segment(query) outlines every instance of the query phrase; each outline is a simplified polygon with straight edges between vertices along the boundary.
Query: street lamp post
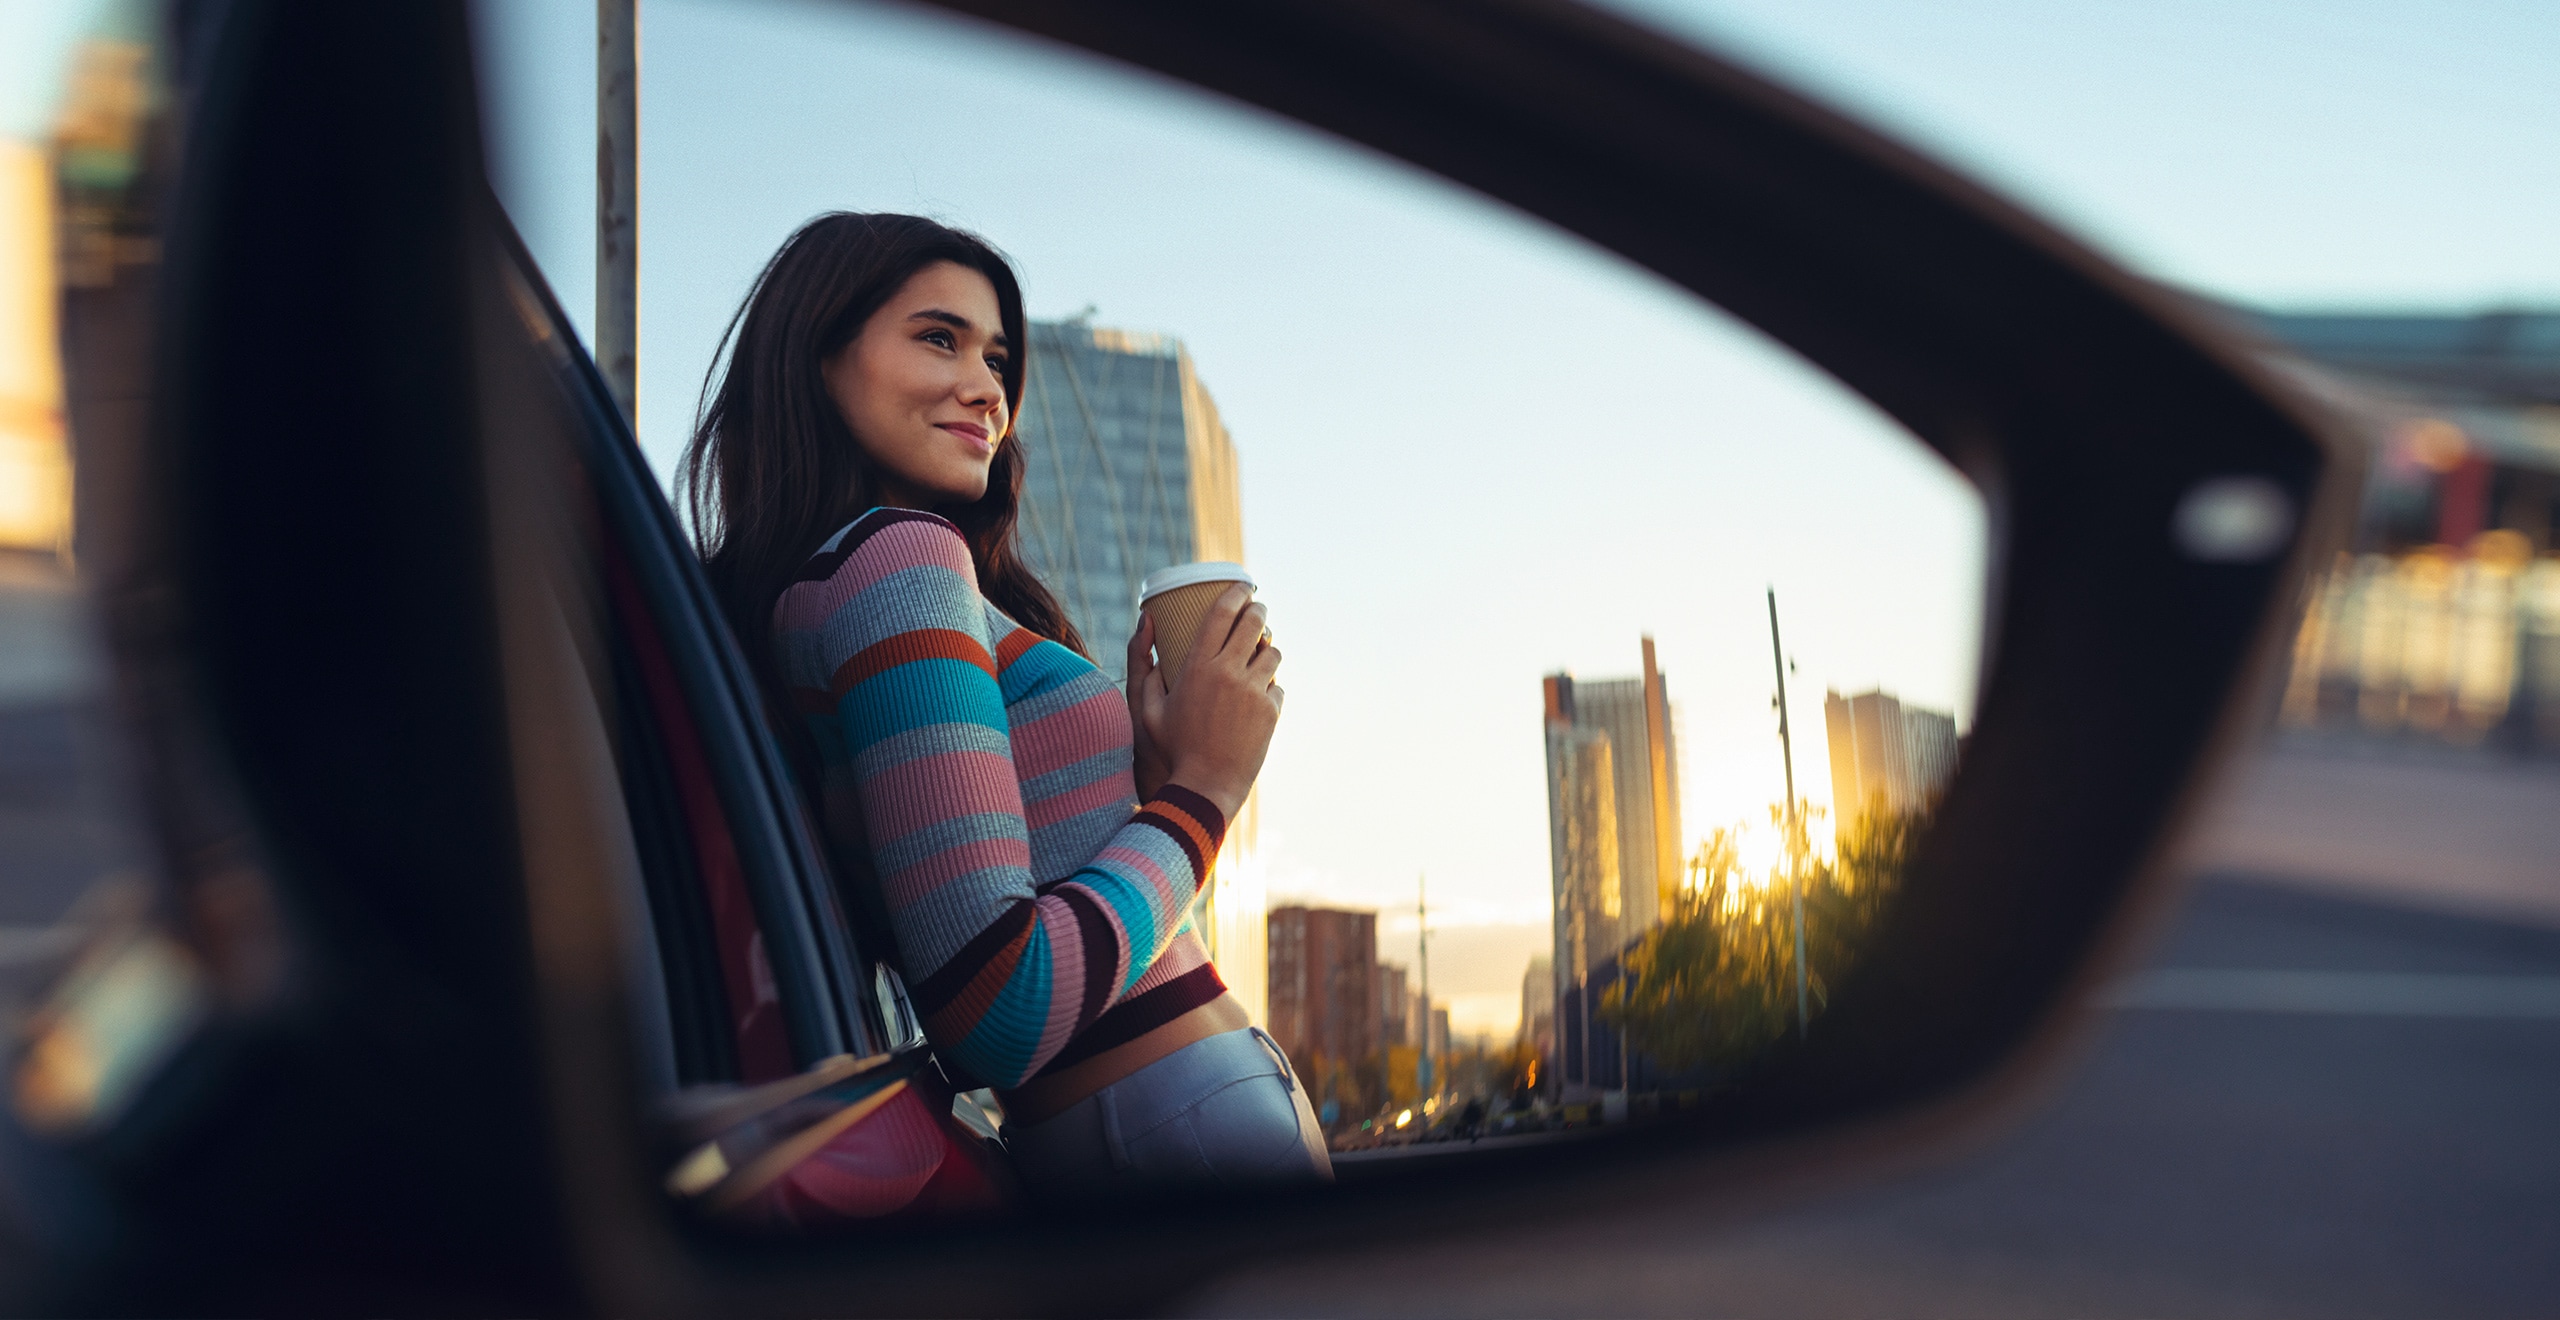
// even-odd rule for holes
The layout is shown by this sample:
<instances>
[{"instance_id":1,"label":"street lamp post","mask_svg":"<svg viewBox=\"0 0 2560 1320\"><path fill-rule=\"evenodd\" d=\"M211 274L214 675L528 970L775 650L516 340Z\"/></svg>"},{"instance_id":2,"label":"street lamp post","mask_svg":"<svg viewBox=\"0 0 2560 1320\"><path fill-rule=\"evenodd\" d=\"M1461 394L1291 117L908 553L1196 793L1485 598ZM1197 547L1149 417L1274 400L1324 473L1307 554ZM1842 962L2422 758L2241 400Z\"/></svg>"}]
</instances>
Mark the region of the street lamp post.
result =
<instances>
[{"instance_id":1,"label":"street lamp post","mask_svg":"<svg viewBox=\"0 0 2560 1320\"><path fill-rule=\"evenodd\" d=\"M1805 1038L1809 1019L1801 851L1801 834L1796 795L1793 787L1791 735L1785 692L1786 667L1781 640L1773 585L1767 593L1777 691L1786 796L1785 803L1786 854L1792 894L1796 1013L1800 1041Z\"/></svg>"},{"instance_id":2,"label":"street lamp post","mask_svg":"<svg viewBox=\"0 0 2560 1320\"><path fill-rule=\"evenodd\" d=\"M594 358L627 424L636 427L637 215L637 0L597 0L597 36L596 313L594 329Z\"/></svg>"}]
</instances>

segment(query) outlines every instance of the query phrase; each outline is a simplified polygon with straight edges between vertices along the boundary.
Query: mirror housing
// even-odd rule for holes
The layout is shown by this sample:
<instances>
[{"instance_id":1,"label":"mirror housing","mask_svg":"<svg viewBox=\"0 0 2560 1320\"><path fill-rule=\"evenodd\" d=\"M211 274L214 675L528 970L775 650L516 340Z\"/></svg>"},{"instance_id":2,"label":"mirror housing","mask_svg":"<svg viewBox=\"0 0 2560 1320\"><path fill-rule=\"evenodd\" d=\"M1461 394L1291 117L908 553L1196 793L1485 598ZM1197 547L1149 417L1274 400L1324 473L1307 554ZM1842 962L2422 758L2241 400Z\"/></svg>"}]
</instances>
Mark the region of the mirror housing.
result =
<instances>
[{"instance_id":1,"label":"mirror housing","mask_svg":"<svg viewBox=\"0 0 2560 1320\"><path fill-rule=\"evenodd\" d=\"M271 890L296 959L288 987L200 1045L146 1117L153 1134L82 1156L150 1270L70 1280L121 1305L262 1306L401 1300L644 1311L1127 1311L1153 1307L1245 1262L1553 1213L1653 1215L1907 1146L1983 1116L2054 1057L2082 999L2162 896L2164 848L2217 755L2261 719L2258 688L2353 484L2343 448L2207 316L1925 159L1735 66L1565 2L1380 6L1325 0L1230 5L957 3L947 7L1236 97L1435 172L1628 258L1752 323L1867 397L1972 476L1994 511L1987 661L1970 748L1876 953L1834 999L1823 1033L1699 1121L1616 1143L1436 1161L1315 1196L1126 1211L1107 1220L893 1226L820 1244L723 1239L681 1219L649 1175L601 794L611 760L558 715L579 693L578 639L547 631L578 565L559 532L583 515L537 364L541 322L502 281L509 244L485 185L464 6L239 0L201 52L171 233L151 426L136 456L98 451L102 470L138 472L95 522L118 576L103 589L122 682L139 727L175 907L243 865ZM383 659L359 674L312 663L354 649Z\"/></svg>"}]
</instances>

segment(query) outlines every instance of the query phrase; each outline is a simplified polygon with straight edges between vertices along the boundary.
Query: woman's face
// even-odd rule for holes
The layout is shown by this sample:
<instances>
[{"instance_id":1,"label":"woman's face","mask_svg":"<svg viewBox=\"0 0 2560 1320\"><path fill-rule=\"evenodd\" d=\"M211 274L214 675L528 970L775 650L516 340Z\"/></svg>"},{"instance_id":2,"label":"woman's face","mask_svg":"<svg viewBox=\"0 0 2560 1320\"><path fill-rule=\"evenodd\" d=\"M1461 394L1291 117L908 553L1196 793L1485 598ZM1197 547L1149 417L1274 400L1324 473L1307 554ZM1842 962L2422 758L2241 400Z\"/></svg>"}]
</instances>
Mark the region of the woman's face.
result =
<instances>
[{"instance_id":1,"label":"woman's face","mask_svg":"<svg viewBox=\"0 0 2560 1320\"><path fill-rule=\"evenodd\" d=\"M992 459L1010 421L1001 375L1013 348L1002 331L996 292L985 275L957 263L937 262L916 273L869 318L854 339L822 364L825 385L856 441L881 472L880 502L899 507L930 509L974 502L986 493Z\"/></svg>"}]
</instances>

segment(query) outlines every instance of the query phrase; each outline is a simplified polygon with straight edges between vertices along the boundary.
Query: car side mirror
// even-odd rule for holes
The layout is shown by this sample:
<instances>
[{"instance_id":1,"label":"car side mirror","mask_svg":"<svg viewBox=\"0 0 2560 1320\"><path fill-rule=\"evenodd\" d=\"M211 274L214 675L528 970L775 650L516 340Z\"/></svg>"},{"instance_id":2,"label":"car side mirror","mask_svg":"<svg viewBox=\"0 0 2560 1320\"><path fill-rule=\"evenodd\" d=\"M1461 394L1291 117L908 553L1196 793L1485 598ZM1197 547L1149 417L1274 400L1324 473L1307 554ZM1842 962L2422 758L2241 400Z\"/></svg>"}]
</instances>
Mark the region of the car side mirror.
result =
<instances>
[{"instance_id":1,"label":"car side mirror","mask_svg":"<svg viewBox=\"0 0 2560 1320\"><path fill-rule=\"evenodd\" d=\"M1673 1057L1688 1000L1638 1024L1635 954L1668 967L1676 913L1781 903L1731 875L1812 867L1795 761L1757 862L1708 836L1703 773L1687 778L1694 837L1573 833L1619 803L1618 749L1646 749L1642 801L1667 823L1680 766L1655 638L1612 620L1626 678L1574 684L1570 654L1512 676L1537 856L1555 1042L1536 1046L1534 981L1520 1031L1544 1138L1384 1159L1324 1189L1055 1210L745 1224L718 1214L898 1095L995 1187L1008 1175L973 1142L999 1131L962 1070L925 1055L944 992L863 902L640 445L489 188L469 17L461 4L362 7L247 0L137 41L160 87L115 214L160 254L69 295L81 572L102 619L156 865L153 917L190 970L130 1096L86 1119L17 1134L94 1215L60 1235L53 1296L94 1304L272 1305L397 1299L699 1311L1155 1308L1242 1264L1544 1214L1627 1215L1721 1201L1982 1122L2057 1057L2089 996L2160 903L2173 830L2220 757L2264 717L2264 684L2354 476L2321 420L2204 312L1924 158L1734 65L1581 7L950 3L924 25L1218 97L1502 206L1609 274L1714 306L1839 383L1912 439L1907 458L1982 530L1961 680L1927 701L1777 641L1777 590L1729 592L1733 645L1821 753L1835 894L1865 862L1891 886L1815 1008L1798 915L1792 982L1740 1062ZM1032 371L1146 367L1189 419L1216 373L1186 349L1034 308ZM1345 1169L1430 1102L1480 1130L1454 1091L1396 1103L1403 1069L1463 1055L1394 992L1409 1056L1372 1041L1375 1124L1342 1107L1325 1123ZM1161 452L1234 459L1214 407ZM1907 832L1849 833L1868 793L1901 797ZM1105 437L1023 409L1031 445ZM1890 729L1893 772L1844 768L1876 728ZM1347 767L1376 751L1332 743L1274 754ZM1176 558L1214 559L1210 516L1200 513ZM762 1026L693 1011L697 1002L774 1008ZM1560 493L1580 474L1563 460L1528 475ZM1604 854L1611 888L1571 886Z\"/></svg>"}]
</instances>

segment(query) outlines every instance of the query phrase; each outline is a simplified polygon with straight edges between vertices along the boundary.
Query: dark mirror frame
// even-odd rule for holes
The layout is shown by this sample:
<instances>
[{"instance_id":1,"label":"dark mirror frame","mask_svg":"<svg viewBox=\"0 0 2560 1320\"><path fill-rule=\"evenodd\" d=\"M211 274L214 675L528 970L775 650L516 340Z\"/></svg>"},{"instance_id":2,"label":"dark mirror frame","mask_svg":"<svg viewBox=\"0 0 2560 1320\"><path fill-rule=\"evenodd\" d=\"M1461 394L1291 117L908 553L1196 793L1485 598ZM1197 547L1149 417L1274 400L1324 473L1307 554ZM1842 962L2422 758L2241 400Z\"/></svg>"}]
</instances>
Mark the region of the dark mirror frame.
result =
<instances>
[{"instance_id":1,"label":"dark mirror frame","mask_svg":"<svg viewBox=\"0 0 2560 1320\"><path fill-rule=\"evenodd\" d=\"M1911 1146L1992 1111L2056 1053L2082 997L2159 900L2164 843L2216 757L2259 718L2257 685L2296 611L2299 585L2353 490L2346 449L2204 315L1941 168L1738 67L1560 0L954 3L947 8L1162 73L1400 158L1614 251L1755 325L1885 409L1983 489L1993 532L1984 677L1966 757L1874 955L1836 993L1819 1033L1699 1119L1611 1142L1425 1160L1315 1196L859 1233L813 1244L723 1239L684 1224L659 1191L641 1113L595 749L563 721L581 680L552 639L560 584L579 581L563 406L506 269L512 249L485 183L468 14L462 0L235 0L192 6L176 59L183 127L144 427L79 426L84 532L178 912L225 866L263 875L295 953L290 993L203 1039L114 1140L71 1151L61 1169L124 1217L58 1249L60 1298L123 1308L1118 1313L1154 1308L1238 1264L1551 1216L1654 1215ZM2256 477L2291 499L2296 530L2275 553L2243 563L2193 558L2171 534L2178 502L2204 481Z\"/></svg>"}]
</instances>

